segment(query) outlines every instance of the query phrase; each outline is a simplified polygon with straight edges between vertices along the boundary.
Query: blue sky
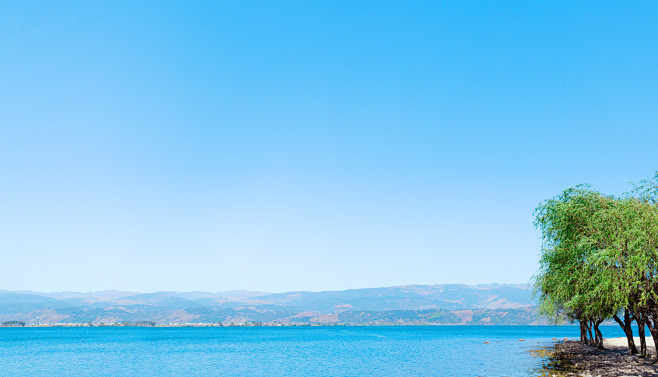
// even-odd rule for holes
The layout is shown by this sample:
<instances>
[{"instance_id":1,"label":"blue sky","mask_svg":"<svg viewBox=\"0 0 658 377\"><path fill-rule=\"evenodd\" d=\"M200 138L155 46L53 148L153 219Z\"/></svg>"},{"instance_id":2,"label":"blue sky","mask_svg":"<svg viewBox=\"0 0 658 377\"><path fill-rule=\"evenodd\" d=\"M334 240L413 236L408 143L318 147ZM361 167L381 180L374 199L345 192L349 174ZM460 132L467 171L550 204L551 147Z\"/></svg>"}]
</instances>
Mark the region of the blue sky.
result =
<instances>
[{"instance_id":1,"label":"blue sky","mask_svg":"<svg viewBox=\"0 0 658 377\"><path fill-rule=\"evenodd\" d=\"M658 5L650 2L198 2L15 2L0 3L0 252L0 289L67 290L129 289L142 291L255 289L268 291L341 289L420 283L526 283L536 270L541 243L531 221L536 204L584 181L611 195L629 190L628 182L652 176L658 169L658 72Z\"/></svg>"}]
</instances>

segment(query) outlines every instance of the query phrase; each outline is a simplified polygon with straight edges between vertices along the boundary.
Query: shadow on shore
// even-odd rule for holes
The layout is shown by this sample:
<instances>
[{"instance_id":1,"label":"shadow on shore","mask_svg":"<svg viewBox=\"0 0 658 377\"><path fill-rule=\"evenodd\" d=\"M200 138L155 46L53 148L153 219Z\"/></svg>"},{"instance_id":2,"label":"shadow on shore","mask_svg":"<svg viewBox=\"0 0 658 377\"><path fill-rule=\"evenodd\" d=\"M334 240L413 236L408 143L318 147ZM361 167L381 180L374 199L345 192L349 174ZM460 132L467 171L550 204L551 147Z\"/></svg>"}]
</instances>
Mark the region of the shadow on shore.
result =
<instances>
[{"instance_id":1,"label":"shadow on shore","mask_svg":"<svg viewBox=\"0 0 658 377\"><path fill-rule=\"evenodd\" d=\"M592 346L584 345L577 341L560 341L551 346L529 351L534 356L545 358L544 366L537 370L535 375L544 377L563 376L590 376L611 377L634 376L658 376L658 367L653 363L655 359L651 358L642 358L628 354L627 348L615 347L611 349L601 350Z\"/></svg>"}]
</instances>

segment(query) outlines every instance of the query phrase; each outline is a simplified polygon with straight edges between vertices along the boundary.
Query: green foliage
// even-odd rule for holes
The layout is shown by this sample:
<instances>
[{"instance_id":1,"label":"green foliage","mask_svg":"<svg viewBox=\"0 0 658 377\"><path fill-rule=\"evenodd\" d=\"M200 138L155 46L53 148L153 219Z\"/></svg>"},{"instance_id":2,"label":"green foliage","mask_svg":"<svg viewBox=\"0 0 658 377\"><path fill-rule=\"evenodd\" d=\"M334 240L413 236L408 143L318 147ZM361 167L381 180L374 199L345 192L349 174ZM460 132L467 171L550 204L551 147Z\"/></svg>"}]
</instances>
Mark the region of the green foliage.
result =
<instances>
[{"instance_id":1,"label":"green foliage","mask_svg":"<svg viewBox=\"0 0 658 377\"><path fill-rule=\"evenodd\" d=\"M540 312L551 317L557 322L564 320L597 321L609 318L623 309L658 317L658 172L653 180L641 181L634 185L633 191L620 197L606 196L586 185L582 185L567 189L562 194L539 205L535 211L535 226L541 230L543 242L539 273L535 276L535 294L539 294Z\"/></svg>"},{"instance_id":2,"label":"green foliage","mask_svg":"<svg viewBox=\"0 0 658 377\"><path fill-rule=\"evenodd\" d=\"M12 320L10 321L5 321L1 323L0 322L0 326L7 327L23 327L27 324L26 323L22 321Z\"/></svg>"},{"instance_id":3,"label":"green foliage","mask_svg":"<svg viewBox=\"0 0 658 377\"><path fill-rule=\"evenodd\" d=\"M614 199L605 196L587 186L581 185L564 191L560 196L546 201L535 210L536 219L535 225L542 230L543 248L540 263L540 270L535 280L535 292L540 293L540 313L553 315L556 322L565 319L579 319L592 311L604 309L591 307L596 300L592 300L592 295L595 294L596 288L604 280L602 275L597 274L592 262L595 258L596 244L594 240L597 235L591 220L597 213L610 206Z\"/></svg>"}]
</instances>

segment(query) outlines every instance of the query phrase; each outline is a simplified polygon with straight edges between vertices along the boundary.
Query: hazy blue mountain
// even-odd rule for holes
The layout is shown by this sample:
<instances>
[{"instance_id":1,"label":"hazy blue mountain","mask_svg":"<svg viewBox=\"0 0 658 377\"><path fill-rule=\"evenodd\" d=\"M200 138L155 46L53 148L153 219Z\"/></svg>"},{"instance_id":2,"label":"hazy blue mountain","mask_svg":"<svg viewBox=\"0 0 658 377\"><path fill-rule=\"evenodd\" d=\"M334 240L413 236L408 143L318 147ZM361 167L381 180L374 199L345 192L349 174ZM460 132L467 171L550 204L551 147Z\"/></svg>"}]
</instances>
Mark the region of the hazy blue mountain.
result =
<instances>
[{"instance_id":1,"label":"hazy blue mountain","mask_svg":"<svg viewBox=\"0 0 658 377\"><path fill-rule=\"evenodd\" d=\"M34 310L59 309L74 307L73 306L63 301L52 298L46 297L40 295L23 293L17 293L2 291L0 294L0 307L3 313L8 312L22 312Z\"/></svg>"},{"instance_id":2,"label":"hazy blue mountain","mask_svg":"<svg viewBox=\"0 0 658 377\"><path fill-rule=\"evenodd\" d=\"M159 324L208 323L238 324L253 322L296 324L302 323L405 324L529 324L537 322L536 313L530 292L527 287L520 285L504 285L494 284L479 286L448 284L444 285L416 285L346 290L342 291L269 293L248 291L212 292L165 292L143 293L122 291L68 292L41 293L24 291L16 292L0 291L0 321L19 320L29 324L44 323L115 323L149 321Z\"/></svg>"},{"instance_id":3,"label":"hazy blue mountain","mask_svg":"<svg viewBox=\"0 0 658 377\"><path fill-rule=\"evenodd\" d=\"M435 309L453 310L464 309L516 309L534 305L531 293L528 289L515 286L473 286L451 284L447 285L418 285L362 289L354 289L342 291L309 292L303 291L264 295L252 298L253 300L288 306L295 306L323 312L352 309L371 311Z\"/></svg>"}]
</instances>

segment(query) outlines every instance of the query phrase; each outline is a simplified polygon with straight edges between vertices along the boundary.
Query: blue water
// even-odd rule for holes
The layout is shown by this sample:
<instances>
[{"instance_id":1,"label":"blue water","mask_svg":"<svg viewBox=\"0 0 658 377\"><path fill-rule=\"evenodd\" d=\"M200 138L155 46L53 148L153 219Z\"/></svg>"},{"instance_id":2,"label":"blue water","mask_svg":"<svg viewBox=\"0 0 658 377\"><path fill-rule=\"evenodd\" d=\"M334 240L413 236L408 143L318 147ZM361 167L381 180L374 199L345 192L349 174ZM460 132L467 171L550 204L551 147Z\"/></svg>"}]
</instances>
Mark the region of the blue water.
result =
<instances>
[{"instance_id":1,"label":"blue water","mask_svg":"<svg viewBox=\"0 0 658 377\"><path fill-rule=\"evenodd\" d=\"M0 328L0 375L5 376L529 376L542 364L542 359L530 355L529 349L552 343L552 338L578 337L578 327L519 326L385 326L381 327L235 327L213 328L146 328L124 327L62 328ZM605 336L624 336L618 327L606 326L602 329Z\"/></svg>"}]
</instances>

